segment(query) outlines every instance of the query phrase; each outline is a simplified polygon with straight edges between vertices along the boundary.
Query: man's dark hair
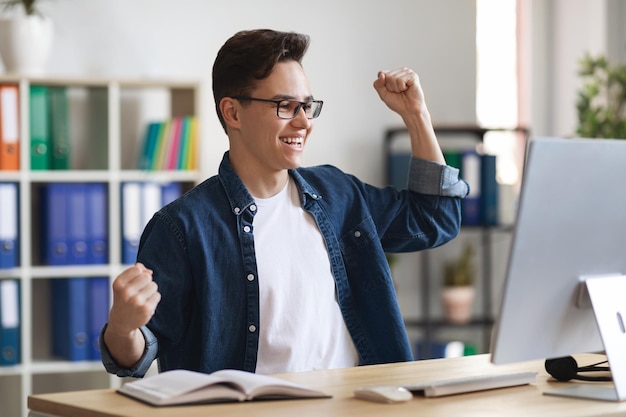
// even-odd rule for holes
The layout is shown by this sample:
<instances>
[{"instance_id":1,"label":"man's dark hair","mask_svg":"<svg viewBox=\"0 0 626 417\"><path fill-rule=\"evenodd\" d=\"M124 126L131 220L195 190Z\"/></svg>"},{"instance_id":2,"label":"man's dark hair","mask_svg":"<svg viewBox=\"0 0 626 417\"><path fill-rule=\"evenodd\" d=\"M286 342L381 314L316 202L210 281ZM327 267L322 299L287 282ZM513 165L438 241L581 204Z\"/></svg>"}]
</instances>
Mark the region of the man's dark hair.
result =
<instances>
[{"instance_id":1,"label":"man's dark hair","mask_svg":"<svg viewBox=\"0 0 626 417\"><path fill-rule=\"evenodd\" d=\"M222 98L240 95L249 95L256 85L257 81L264 79L269 76L277 63L285 61L295 61L301 64L304 55L309 45L309 36L293 32L282 32L266 29L259 29L239 32L226 41L218 53L214 63L212 76L214 100L219 120L225 131L226 126L219 108L219 104Z\"/></svg>"}]
</instances>

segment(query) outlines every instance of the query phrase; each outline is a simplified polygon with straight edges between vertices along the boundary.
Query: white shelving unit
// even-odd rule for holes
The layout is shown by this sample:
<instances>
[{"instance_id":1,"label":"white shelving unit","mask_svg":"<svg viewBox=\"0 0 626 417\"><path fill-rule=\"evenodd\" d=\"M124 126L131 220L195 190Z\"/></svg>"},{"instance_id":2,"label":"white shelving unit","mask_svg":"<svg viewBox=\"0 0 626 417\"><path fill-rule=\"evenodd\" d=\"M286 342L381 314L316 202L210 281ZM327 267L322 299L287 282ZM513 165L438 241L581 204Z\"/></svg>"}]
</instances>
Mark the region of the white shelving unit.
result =
<instances>
[{"instance_id":1,"label":"white shelving unit","mask_svg":"<svg viewBox=\"0 0 626 417\"><path fill-rule=\"evenodd\" d=\"M20 171L0 171L0 182L16 182L19 186L19 216L20 262L18 268L0 269L0 279L17 279L20 283L21 364L13 366L0 366L0 417L28 416L27 397L32 394L120 386L120 379L106 373L100 361L73 362L58 360L51 354L50 329L50 295L48 287L50 280L63 277L85 277L107 276L111 280L125 267L121 263L121 183L132 181L181 182L185 191L201 181L201 140L196 143L196 171L137 171L135 166L144 136L146 126L149 121L187 115L195 115L199 122L201 89L200 82L172 80L138 80L75 78L39 78L5 75L0 77L0 84L18 84L20 93ZM108 184L108 243L109 263L104 265L45 266L37 255L38 236L37 223L37 189L43 185L57 182L96 182ZM67 88L70 105L70 135L73 156L68 170L30 171L29 93L31 85L62 86ZM99 112L93 112L94 99Z\"/></svg>"}]
</instances>

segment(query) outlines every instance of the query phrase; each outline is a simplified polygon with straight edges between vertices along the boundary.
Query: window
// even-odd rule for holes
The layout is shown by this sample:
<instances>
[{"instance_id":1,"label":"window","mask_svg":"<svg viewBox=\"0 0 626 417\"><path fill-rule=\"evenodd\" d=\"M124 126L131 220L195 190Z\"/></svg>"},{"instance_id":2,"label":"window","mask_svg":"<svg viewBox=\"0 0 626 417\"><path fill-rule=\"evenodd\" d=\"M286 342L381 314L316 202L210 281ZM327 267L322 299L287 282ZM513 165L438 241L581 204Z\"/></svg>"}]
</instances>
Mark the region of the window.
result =
<instances>
[{"instance_id":1,"label":"window","mask_svg":"<svg viewBox=\"0 0 626 417\"><path fill-rule=\"evenodd\" d=\"M519 98L518 94L517 51L517 0L476 0L477 17L476 28L477 70L477 85L476 100L477 118L479 126L498 128L514 128L519 125L518 114ZM520 141L521 134L506 132L490 132L485 137L484 144L485 152L497 155L497 174L499 184L518 185L521 179L521 170L524 147L524 141Z\"/></svg>"}]
</instances>

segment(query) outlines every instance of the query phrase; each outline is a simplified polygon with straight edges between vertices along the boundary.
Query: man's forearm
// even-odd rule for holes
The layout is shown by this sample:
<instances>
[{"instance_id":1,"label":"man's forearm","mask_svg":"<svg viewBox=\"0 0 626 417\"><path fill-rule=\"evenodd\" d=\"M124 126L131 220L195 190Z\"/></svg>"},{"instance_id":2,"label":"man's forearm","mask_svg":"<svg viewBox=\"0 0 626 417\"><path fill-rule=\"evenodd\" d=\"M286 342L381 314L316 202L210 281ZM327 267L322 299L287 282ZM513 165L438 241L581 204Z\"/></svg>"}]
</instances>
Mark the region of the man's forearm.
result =
<instances>
[{"instance_id":1,"label":"man's forearm","mask_svg":"<svg viewBox=\"0 0 626 417\"><path fill-rule=\"evenodd\" d=\"M413 115L404 118L411 140L412 153L415 157L440 163L445 165L445 160L434 131L428 110L424 110L418 114Z\"/></svg>"},{"instance_id":2,"label":"man's forearm","mask_svg":"<svg viewBox=\"0 0 626 417\"><path fill-rule=\"evenodd\" d=\"M120 367L131 368L140 360L144 353L146 344L144 337L140 329L136 329L128 333L121 334L114 331L109 324L105 330L103 337L104 342L110 354Z\"/></svg>"}]
</instances>

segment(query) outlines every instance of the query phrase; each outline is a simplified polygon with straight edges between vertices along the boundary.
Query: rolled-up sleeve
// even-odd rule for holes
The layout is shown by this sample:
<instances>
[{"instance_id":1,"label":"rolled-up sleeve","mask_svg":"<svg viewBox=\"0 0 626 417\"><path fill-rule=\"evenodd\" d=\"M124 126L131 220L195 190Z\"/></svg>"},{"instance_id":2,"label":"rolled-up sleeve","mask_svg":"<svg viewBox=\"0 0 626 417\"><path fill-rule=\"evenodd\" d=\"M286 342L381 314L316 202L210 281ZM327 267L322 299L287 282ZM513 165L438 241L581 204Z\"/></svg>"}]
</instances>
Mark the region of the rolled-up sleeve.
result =
<instances>
[{"instance_id":1,"label":"rolled-up sleeve","mask_svg":"<svg viewBox=\"0 0 626 417\"><path fill-rule=\"evenodd\" d=\"M144 376L157 356L158 348L158 344L156 336L145 326L140 328L145 340L145 349L143 354L139 361L131 368L122 368L113 358L105 344L103 336L106 329L106 323L100 334L99 340L99 344L102 362L107 372L114 374L120 377L131 377L140 378Z\"/></svg>"},{"instance_id":2,"label":"rolled-up sleeve","mask_svg":"<svg viewBox=\"0 0 626 417\"><path fill-rule=\"evenodd\" d=\"M423 194L463 198L469 193L469 185L459 177L459 169L431 161L411 157L409 168L408 187L412 191Z\"/></svg>"}]
</instances>

